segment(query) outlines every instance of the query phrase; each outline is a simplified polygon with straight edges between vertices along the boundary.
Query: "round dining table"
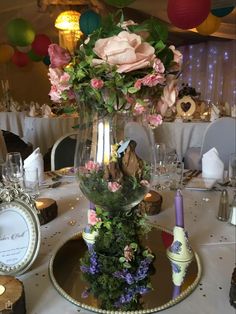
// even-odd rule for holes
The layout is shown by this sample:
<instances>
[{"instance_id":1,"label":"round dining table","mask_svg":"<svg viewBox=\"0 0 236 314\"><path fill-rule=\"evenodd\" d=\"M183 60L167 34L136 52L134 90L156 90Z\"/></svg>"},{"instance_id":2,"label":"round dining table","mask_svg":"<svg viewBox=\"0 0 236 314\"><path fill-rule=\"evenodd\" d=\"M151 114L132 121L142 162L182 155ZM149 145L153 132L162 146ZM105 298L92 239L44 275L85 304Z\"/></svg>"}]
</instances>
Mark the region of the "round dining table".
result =
<instances>
[{"instance_id":1,"label":"round dining table","mask_svg":"<svg viewBox=\"0 0 236 314\"><path fill-rule=\"evenodd\" d=\"M195 290L183 300L175 305L162 311L167 314L194 314L198 313L211 314L233 314L234 310L229 301L229 293L231 276L235 265L235 227L229 223L217 220L218 205L221 194L220 190L202 191L194 191L183 189L185 228L189 235L190 244L199 257L202 268L201 279ZM55 199L58 206L58 217L46 224L41 226L41 242L39 254L30 269L18 278L24 283L27 313L34 314L72 314L76 313L91 314L92 312L78 307L64 298L54 287L50 280L48 272L50 260L61 245L73 235L83 230L87 222L87 211L89 207L89 203L80 191L77 183L74 178L62 178L62 184L55 188L48 189L42 188L39 196ZM149 217L150 222L171 230L175 226L174 191L162 191L163 200L162 209L159 214ZM233 190L229 188L229 200L233 198Z\"/></svg>"}]
</instances>

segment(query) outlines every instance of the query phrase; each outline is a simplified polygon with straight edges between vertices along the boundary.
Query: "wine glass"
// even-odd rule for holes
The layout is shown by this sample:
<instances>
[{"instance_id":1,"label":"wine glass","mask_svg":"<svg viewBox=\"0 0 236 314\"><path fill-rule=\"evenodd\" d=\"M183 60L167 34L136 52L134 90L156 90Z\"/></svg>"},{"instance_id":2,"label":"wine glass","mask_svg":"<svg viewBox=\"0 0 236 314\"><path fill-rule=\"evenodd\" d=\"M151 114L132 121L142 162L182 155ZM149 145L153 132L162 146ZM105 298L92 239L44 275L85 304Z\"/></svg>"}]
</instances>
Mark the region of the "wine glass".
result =
<instances>
[{"instance_id":1,"label":"wine glass","mask_svg":"<svg viewBox=\"0 0 236 314\"><path fill-rule=\"evenodd\" d=\"M229 160L229 170L228 168L229 180L230 182L233 187L236 187L236 153L232 153L231 155L230 153Z\"/></svg>"},{"instance_id":2,"label":"wine glass","mask_svg":"<svg viewBox=\"0 0 236 314\"><path fill-rule=\"evenodd\" d=\"M7 176L10 182L15 183L19 183L22 181L23 177L23 163L22 158L20 152L11 152L7 154L6 158Z\"/></svg>"}]
</instances>

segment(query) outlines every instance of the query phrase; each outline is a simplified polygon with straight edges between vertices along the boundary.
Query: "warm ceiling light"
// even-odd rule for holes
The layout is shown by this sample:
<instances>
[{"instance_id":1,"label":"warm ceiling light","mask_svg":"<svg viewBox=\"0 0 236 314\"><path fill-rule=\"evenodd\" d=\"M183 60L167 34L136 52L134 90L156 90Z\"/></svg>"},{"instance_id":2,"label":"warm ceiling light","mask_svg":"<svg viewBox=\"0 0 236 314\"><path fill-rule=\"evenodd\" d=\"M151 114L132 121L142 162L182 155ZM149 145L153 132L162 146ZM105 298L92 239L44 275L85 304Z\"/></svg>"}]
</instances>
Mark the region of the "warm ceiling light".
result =
<instances>
[{"instance_id":1,"label":"warm ceiling light","mask_svg":"<svg viewBox=\"0 0 236 314\"><path fill-rule=\"evenodd\" d=\"M60 13L55 22L55 27L61 30L76 31L80 31L79 24L80 13L76 11L65 11L61 13Z\"/></svg>"}]
</instances>

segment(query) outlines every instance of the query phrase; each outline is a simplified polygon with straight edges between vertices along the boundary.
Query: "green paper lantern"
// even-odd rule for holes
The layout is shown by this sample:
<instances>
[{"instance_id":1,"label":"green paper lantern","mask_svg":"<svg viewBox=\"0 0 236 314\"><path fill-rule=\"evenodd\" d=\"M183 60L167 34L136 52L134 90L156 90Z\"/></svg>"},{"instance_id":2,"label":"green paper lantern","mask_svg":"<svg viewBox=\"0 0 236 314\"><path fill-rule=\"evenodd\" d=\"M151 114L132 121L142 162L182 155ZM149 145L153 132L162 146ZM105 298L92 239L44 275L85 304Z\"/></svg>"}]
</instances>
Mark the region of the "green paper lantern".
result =
<instances>
[{"instance_id":1,"label":"green paper lantern","mask_svg":"<svg viewBox=\"0 0 236 314\"><path fill-rule=\"evenodd\" d=\"M230 6L232 7L226 7L222 8L212 9L211 12L214 16L219 17L223 17L229 14L233 11L234 7L235 6Z\"/></svg>"},{"instance_id":2,"label":"green paper lantern","mask_svg":"<svg viewBox=\"0 0 236 314\"><path fill-rule=\"evenodd\" d=\"M28 53L29 58L33 61L36 62L42 61L43 59L43 57L36 54L35 54L33 50L30 50Z\"/></svg>"},{"instance_id":3,"label":"green paper lantern","mask_svg":"<svg viewBox=\"0 0 236 314\"><path fill-rule=\"evenodd\" d=\"M12 20L7 24L7 28L6 30L9 41L13 44L17 46L21 46L22 47L30 45L33 41L35 37L35 32L33 28L30 23L29 23L23 19L19 18L17 18Z\"/></svg>"},{"instance_id":4,"label":"green paper lantern","mask_svg":"<svg viewBox=\"0 0 236 314\"><path fill-rule=\"evenodd\" d=\"M122 8L129 5L135 1L136 0L104 0L106 3L112 6L119 7L117 8Z\"/></svg>"},{"instance_id":5,"label":"green paper lantern","mask_svg":"<svg viewBox=\"0 0 236 314\"><path fill-rule=\"evenodd\" d=\"M79 21L80 30L87 36L100 27L101 23L101 16L95 12L91 10L89 10L81 14Z\"/></svg>"}]
</instances>

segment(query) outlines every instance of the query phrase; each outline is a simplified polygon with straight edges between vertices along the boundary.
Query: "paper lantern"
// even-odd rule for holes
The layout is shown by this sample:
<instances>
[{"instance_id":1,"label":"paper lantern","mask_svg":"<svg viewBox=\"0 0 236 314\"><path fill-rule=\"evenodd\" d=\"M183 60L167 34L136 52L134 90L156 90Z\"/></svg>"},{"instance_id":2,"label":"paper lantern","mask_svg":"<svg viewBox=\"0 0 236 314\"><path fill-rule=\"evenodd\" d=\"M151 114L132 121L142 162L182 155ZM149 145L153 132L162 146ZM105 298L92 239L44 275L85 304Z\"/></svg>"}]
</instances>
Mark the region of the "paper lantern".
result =
<instances>
[{"instance_id":1,"label":"paper lantern","mask_svg":"<svg viewBox=\"0 0 236 314\"><path fill-rule=\"evenodd\" d=\"M14 54L12 58L12 62L16 65L20 67L24 67L25 66L29 63L29 59L28 55L19 51L15 50Z\"/></svg>"},{"instance_id":2,"label":"paper lantern","mask_svg":"<svg viewBox=\"0 0 236 314\"><path fill-rule=\"evenodd\" d=\"M127 6L135 1L136 0L105 0L106 3L113 6L120 8L122 8L126 6Z\"/></svg>"},{"instance_id":3,"label":"paper lantern","mask_svg":"<svg viewBox=\"0 0 236 314\"><path fill-rule=\"evenodd\" d=\"M12 57L14 53L14 51L13 47L7 44L1 44L0 47L0 63L6 63L11 60Z\"/></svg>"},{"instance_id":4,"label":"paper lantern","mask_svg":"<svg viewBox=\"0 0 236 314\"><path fill-rule=\"evenodd\" d=\"M40 56L36 54L33 50L30 50L28 53L29 58L33 61L36 62L42 61L43 60L43 56Z\"/></svg>"},{"instance_id":5,"label":"paper lantern","mask_svg":"<svg viewBox=\"0 0 236 314\"><path fill-rule=\"evenodd\" d=\"M32 49L36 55L43 56L47 55L48 51L48 47L51 43L51 42L50 38L46 35L42 34L37 34L35 37L33 42L32 43Z\"/></svg>"},{"instance_id":6,"label":"paper lantern","mask_svg":"<svg viewBox=\"0 0 236 314\"><path fill-rule=\"evenodd\" d=\"M199 34L200 33L202 35L209 35L217 31L219 27L221 22L220 18L219 18L215 16L210 13L206 19L197 27L196 28Z\"/></svg>"},{"instance_id":7,"label":"paper lantern","mask_svg":"<svg viewBox=\"0 0 236 314\"><path fill-rule=\"evenodd\" d=\"M207 17L210 11L211 5L211 0L169 0L168 3L167 9L168 17L172 24L179 28L184 29L190 29L195 27L202 23Z\"/></svg>"},{"instance_id":8,"label":"paper lantern","mask_svg":"<svg viewBox=\"0 0 236 314\"><path fill-rule=\"evenodd\" d=\"M101 19L100 15L95 12L91 10L89 10L81 14L79 21L80 30L87 36L100 27L101 23Z\"/></svg>"},{"instance_id":9,"label":"paper lantern","mask_svg":"<svg viewBox=\"0 0 236 314\"><path fill-rule=\"evenodd\" d=\"M49 55L46 56L42 59L44 60L42 60L45 65L49 66L51 63Z\"/></svg>"},{"instance_id":10,"label":"paper lantern","mask_svg":"<svg viewBox=\"0 0 236 314\"><path fill-rule=\"evenodd\" d=\"M23 19L19 18L16 18L8 23L7 28L7 35L11 43L17 46L26 46L30 45L33 41L35 37L35 32L33 28L30 23L29 23Z\"/></svg>"},{"instance_id":11,"label":"paper lantern","mask_svg":"<svg viewBox=\"0 0 236 314\"><path fill-rule=\"evenodd\" d=\"M233 11L234 7L235 6L230 6L232 7L228 7L213 9L212 8L211 13L215 16L219 17L223 17L229 14Z\"/></svg>"}]
</instances>

